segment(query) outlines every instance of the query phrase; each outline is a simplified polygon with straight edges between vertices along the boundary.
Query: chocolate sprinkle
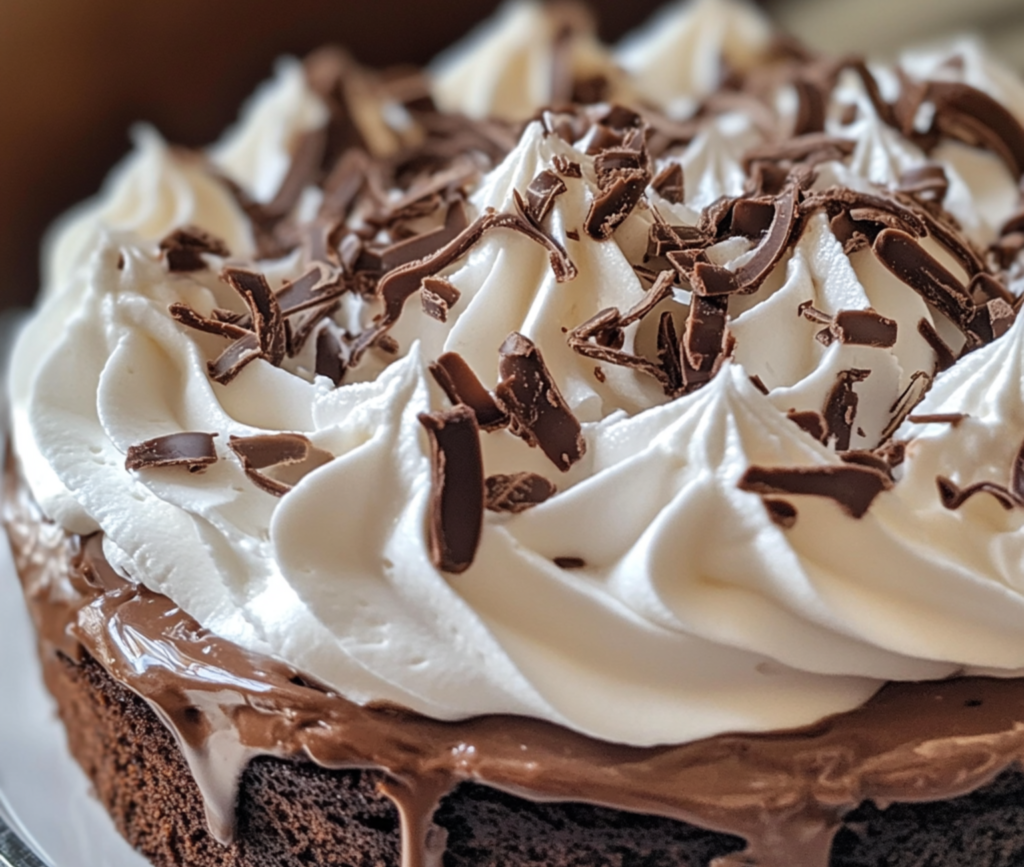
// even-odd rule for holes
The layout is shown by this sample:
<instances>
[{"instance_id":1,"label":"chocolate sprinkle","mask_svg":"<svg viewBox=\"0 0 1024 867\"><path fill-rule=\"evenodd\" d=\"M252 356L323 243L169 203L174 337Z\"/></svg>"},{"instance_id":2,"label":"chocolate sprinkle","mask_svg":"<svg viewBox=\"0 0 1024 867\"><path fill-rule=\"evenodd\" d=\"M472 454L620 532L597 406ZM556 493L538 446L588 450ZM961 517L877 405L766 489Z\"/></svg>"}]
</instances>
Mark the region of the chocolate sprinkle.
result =
<instances>
[{"instance_id":1,"label":"chocolate sprinkle","mask_svg":"<svg viewBox=\"0 0 1024 867\"><path fill-rule=\"evenodd\" d=\"M499 373L501 378L497 388L497 395L505 404L512 418L512 431L532 446L538 446L561 471L565 472L585 454L586 446L579 423L568 407L548 369L539 350L533 342L521 334L513 331L500 347Z\"/></svg>"},{"instance_id":2,"label":"chocolate sprinkle","mask_svg":"<svg viewBox=\"0 0 1024 867\"><path fill-rule=\"evenodd\" d=\"M569 570L585 568L586 564L582 558L569 556L562 556L553 558L554 564L560 568Z\"/></svg>"},{"instance_id":3,"label":"chocolate sprinkle","mask_svg":"<svg viewBox=\"0 0 1024 867\"><path fill-rule=\"evenodd\" d=\"M753 466L746 471L738 486L742 490L769 496L782 494L819 496L833 499L853 518L862 518L878 494L892 487L892 482L886 475L872 468L853 464L846 464L839 466L772 468Z\"/></svg>"},{"instance_id":4,"label":"chocolate sprinkle","mask_svg":"<svg viewBox=\"0 0 1024 867\"><path fill-rule=\"evenodd\" d=\"M520 472L509 475L500 474L488 477L485 481L486 497L486 508L492 511L518 513L545 501L555 494L557 489L554 484L544 477L532 472Z\"/></svg>"},{"instance_id":5,"label":"chocolate sprinkle","mask_svg":"<svg viewBox=\"0 0 1024 867\"><path fill-rule=\"evenodd\" d=\"M230 257L230 251L222 240L202 229L195 226L188 226L177 229L159 242L159 248L164 257L169 271L179 273L195 272L206 269L208 265L201 254L210 254L222 257Z\"/></svg>"},{"instance_id":6,"label":"chocolate sprinkle","mask_svg":"<svg viewBox=\"0 0 1024 867\"><path fill-rule=\"evenodd\" d=\"M447 411L420 414L418 418L430 439L432 482L429 515L429 532L431 560L441 571L458 574L469 568L476 554L482 531L485 496L484 478L478 428L474 412L467 406L458 405Z\"/></svg>"},{"instance_id":7,"label":"chocolate sprinkle","mask_svg":"<svg viewBox=\"0 0 1024 867\"><path fill-rule=\"evenodd\" d=\"M261 490L278 497L284 496L308 473L333 459L332 454L314 446L306 436L294 433L279 433L243 437L231 436L228 445L238 458L247 477ZM274 475L267 474L266 470L277 470Z\"/></svg>"},{"instance_id":8,"label":"chocolate sprinkle","mask_svg":"<svg viewBox=\"0 0 1024 867\"><path fill-rule=\"evenodd\" d=\"M125 466L127 470L132 471L155 468L174 467L186 467L190 473L200 473L218 460L213 440L218 434L195 432L182 432L158 437L129 447L126 457Z\"/></svg>"},{"instance_id":9,"label":"chocolate sprinkle","mask_svg":"<svg viewBox=\"0 0 1024 867\"><path fill-rule=\"evenodd\" d=\"M448 351L428 367L435 380L453 404L468 406L474 411L478 425L481 429L489 431L497 430L508 425L509 417L505 407L482 384L472 369L460 354Z\"/></svg>"}]
</instances>

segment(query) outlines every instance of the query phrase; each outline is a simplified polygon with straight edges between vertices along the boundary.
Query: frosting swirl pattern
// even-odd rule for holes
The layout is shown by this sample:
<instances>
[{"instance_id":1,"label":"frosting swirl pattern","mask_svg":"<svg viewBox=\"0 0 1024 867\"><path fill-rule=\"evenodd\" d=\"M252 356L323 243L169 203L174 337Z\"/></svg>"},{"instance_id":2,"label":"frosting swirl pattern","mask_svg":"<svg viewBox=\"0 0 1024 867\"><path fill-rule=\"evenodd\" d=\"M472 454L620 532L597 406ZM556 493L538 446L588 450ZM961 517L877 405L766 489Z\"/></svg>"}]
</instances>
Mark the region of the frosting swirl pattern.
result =
<instances>
[{"instance_id":1,"label":"frosting swirl pattern","mask_svg":"<svg viewBox=\"0 0 1024 867\"><path fill-rule=\"evenodd\" d=\"M601 98L638 94L667 113L652 113L646 146L601 145L608 105L551 113L527 123L502 161L457 160L442 203L403 218L404 237L355 206L340 226L363 245L350 270L374 253L387 273L412 263L389 245L453 226L451 239L491 213L517 215L527 230L489 229L432 276L454 289L442 315L424 315L410 297L396 323L353 356L339 386L322 372L316 338L276 364L259 357L226 382L211 379L208 362L224 350L223 337L184 326L168 312L177 304L244 331L246 307L213 269L170 273L159 242L189 223L224 240L232 263L252 262L274 290L306 274L309 247L295 242L271 255L261 245L259 207L271 201L329 110L295 65L284 65L229 137L204 156L176 153L148 131L98 200L64 221L51 246L44 299L16 347L10 382L16 449L41 507L72 533L104 532L106 558L123 573L170 598L216 634L301 669L357 702L393 702L442 720L506 712L549 720L599 738L638 745L689 741L728 731L783 729L860 705L887 680L928 680L965 672L1010 676L1024 671L1024 515L1009 486L1024 433L1024 327L1013 319L1013 294L982 297L985 325L960 323L898 271L904 235L962 286L980 286L976 271L1013 290L1015 259L997 273L979 261L1017 210L1017 182L1000 150L895 129L868 83L898 89L897 70L838 71L815 132L816 161L784 156L743 102L756 92L778 127L800 133L806 108L789 78L770 76L717 110L700 103L720 82L676 69L669 94L640 61L703 32L745 34L714 53L737 68L769 53L769 30L745 7L702 4L676 10L646 41L627 41L614 61L590 36L580 37L595 71L608 70ZM442 353L457 353L488 388L498 380L499 348L511 332L536 345L567 407L580 423L586 452L565 473L509 427L479 434L487 476L532 472L552 481L557 493L522 512L486 512L474 563L459 575L442 572L432 557L430 521L436 469L419 415L442 412L448 401L429 370ZM501 82L524 64L553 65L508 23L438 66L434 98L446 109L520 120L552 97L543 87L513 95ZM780 500L750 487L750 468L832 471L865 460L884 481L863 517L854 518L839 499L789 492ZM299 433L326 459L275 497L253 483L229 439ZM954 79L1000 99L1020 124L1024 88L972 54L959 66L940 54L907 56L904 73L921 82ZM184 431L216 432L217 462L199 474L164 467L127 472L124 458L136 444ZM734 207L731 227L692 260L667 255L678 274L649 310L626 322L659 283L658 232L705 236L718 203L744 198L749 231ZM728 314L713 365L670 373L654 365L670 329L694 364L694 319L702 304ZM321 328L368 334L388 310L378 293L348 291ZM597 226L593 217L618 178L606 169L610 153L643 162L645 190ZM316 222L341 184L307 184L278 230ZM757 151L790 174L780 189L751 189ZM897 192L917 170L945 186L938 203ZM716 309L710 280L740 281L757 269L764 275ZM526 201L546 171L555 192L543 214ZM364 195L379 206L403 207L409 184ZM586 321L613 307L624 326L582 333ZM882 469L878 446L905 443L904 463ZM949 500L981 481L1008 492L971 496L953 510ZM493 88L460 91L481 63ZM528 5L505 13L515 19L548 14ZM777 251L767 250L786 220L792 224ZM382 99L379 116L396 118L394 100ZM887 336L855 337L866 322ZM941 373L944 352L963 358Z\"/></svg>"}]
</instances>

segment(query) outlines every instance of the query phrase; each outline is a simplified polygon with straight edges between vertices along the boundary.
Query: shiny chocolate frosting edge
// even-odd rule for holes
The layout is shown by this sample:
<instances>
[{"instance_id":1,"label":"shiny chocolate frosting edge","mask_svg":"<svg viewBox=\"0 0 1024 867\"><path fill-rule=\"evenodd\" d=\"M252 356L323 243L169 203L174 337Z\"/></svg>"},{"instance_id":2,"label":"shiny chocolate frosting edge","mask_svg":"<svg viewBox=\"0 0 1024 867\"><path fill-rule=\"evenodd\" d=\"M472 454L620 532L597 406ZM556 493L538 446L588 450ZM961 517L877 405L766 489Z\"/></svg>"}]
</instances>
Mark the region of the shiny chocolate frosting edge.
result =
<instances>
[{"instance_id":1,"label":"shiny chocolate frosting edge","mask_svg":"<svg viewBox=\"0 0 1024 867\"><path fill-rule=\"evenodd\" d=\"M862 707L801 729L767 734L729 734L678 746L637 748L598 741L546 722L511 716L487 716L459 722L438 722L392 707L361 707L314 683L287 665L248 652L204 630L169 600L116 574L103 557L100 536L74 537L44 518L8 455L4 477L3 518L45 661L90 655L116 680L144 699L175 736L204 797L211 830L223 843L231 840L238 781L248 761L258 755L308 759L326 768L382 769L390 780L381 788L401 812L403 867L441 864L441 854L431 842L431 816L440 799L462 781L476 781L526 798L585 802L671 818L745 838L747 850L717 861L715 866L740 865L825 867L842 816L862 802L929 801L959 796L985 784L1024 755L1024 684L1020 680L968 677L925 683L888 685Z\"/></svg>"}]
</instances>

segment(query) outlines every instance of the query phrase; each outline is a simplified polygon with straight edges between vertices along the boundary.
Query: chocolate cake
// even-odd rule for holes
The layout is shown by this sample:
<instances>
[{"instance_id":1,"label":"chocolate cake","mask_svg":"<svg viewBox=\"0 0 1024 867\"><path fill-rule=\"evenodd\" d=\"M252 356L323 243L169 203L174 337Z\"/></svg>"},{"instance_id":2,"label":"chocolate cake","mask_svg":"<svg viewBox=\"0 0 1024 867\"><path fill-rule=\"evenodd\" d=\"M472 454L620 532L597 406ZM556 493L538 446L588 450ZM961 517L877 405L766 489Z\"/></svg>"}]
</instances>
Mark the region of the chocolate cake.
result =
<instances>
[{"instance_id":1,"label":"chocolate cake","mask_svg":"<svg viewBox=\"0 0 1024 867\"><path fill-rule=\"evenodd\" d=\"M671 9L611 52L579 7L518 4L426 71L369 72L335 49L283 66L224 140L203 153L170 148L149 130L101 196L56 227L41 306L18 340L10 378L13 444L6 461L3 516L70 747L122 834L156 865L822 865L1014 865L1024 860L1021 754L1024 749L1024 326L1020 325L1024 87L968 40L905 55L892 67L820 56L780 36L744 4L707 0Z\"/></svg>"}]
</instances>

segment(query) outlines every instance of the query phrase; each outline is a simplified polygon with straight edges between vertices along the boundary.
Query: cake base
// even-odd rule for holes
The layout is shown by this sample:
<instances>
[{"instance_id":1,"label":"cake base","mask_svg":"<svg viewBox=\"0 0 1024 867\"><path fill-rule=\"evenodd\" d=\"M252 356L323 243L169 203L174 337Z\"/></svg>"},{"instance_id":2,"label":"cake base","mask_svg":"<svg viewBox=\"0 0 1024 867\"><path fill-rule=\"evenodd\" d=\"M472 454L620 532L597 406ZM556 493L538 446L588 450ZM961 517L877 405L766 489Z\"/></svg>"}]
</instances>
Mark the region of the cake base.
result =
<instances>
[{"instance_id":1,"label":"cake base","mask_svg":"<svg viewBox=\"0 0 1024 867\"><path fill-rule=\"evenodd\" d=\"M383 773L359 770L331 771L310 763L266 758L251 761L241 781L236 842L227 848L216 842L207 831L201 796L173 737L145 702L117 683L90 656L77 663L63 656L46 661L48 686L56 698L74 756L92 780L97 795L126 839L159 867L393 867L401 865L399 815L392 801L378 790ZM744 841L675 821L580 804L531 802L482 785L464 783L443 800L433 820L448 835L441 863L447 867L706 867L717 857L744 849ZM884 810L868 803L849 814L833 845L831 867L1018 867L1024 860L1024 773L1011 769L972 794L942 802L892 805Z\"/></svg>"}]
</instances>

